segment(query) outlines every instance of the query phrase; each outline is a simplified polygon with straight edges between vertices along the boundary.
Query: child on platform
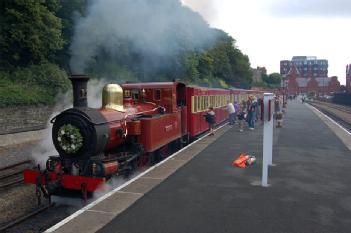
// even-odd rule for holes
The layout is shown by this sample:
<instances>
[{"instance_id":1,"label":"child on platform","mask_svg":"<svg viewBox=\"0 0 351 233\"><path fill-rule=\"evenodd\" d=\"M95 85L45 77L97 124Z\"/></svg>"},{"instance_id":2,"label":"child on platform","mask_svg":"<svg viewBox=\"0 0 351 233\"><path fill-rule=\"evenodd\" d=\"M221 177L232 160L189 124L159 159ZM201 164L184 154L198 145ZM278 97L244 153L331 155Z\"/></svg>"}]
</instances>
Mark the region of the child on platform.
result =
<instances>
[{"instance_id":1,"label":"child on platform","mask_svg":"<svg viewBox=\"0 0 351 233\"><path fill-rule=\"evenodd\" d=\"M239 125L239 131L242 132L243 132L244 126L246 119L246 107L242 104L240 107L238 115L237 114Z\"/></svg>"},{"instance_id":2,"label":"child on platform","mask_svg":"<svg viewBox=\"0 0 351 233\"><path fill-rule=\"evenodd\" d=\"M215 117L215 113L213 109L213 107L209 107L209 110L205 115L206 122L209 124L210 134L210 136L213 136L214 135L213 131L214 133Z\"/></svg>"}]
</instances>

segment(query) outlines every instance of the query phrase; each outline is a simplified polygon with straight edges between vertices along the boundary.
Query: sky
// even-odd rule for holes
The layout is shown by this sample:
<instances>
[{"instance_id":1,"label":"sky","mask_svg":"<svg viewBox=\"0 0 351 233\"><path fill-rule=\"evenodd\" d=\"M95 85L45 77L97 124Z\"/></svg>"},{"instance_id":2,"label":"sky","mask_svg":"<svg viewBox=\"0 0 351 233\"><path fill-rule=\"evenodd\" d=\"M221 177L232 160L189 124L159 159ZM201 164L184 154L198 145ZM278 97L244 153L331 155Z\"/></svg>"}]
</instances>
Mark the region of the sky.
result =
<instances>
[{"instance_id":1,"label":"sky","mask_svg":"<svg viewBox=\"0 0 351 233\"><path fill-rule=\"evenodd\" d=\"M236 45L241 51L249 56L252 67L262 66L266 67L268 73L279 72L280 66L280 60L290 60L294 56L317 56L318 59L327 59L329 63L329 71L328 76L337 76L342 85L346 83L345 73L346 65L351 63L351 0L181 0L183 4L200 13L208 22L212 27L219 28L227 32L237 41Z\"/></svg>"}]
</instances>

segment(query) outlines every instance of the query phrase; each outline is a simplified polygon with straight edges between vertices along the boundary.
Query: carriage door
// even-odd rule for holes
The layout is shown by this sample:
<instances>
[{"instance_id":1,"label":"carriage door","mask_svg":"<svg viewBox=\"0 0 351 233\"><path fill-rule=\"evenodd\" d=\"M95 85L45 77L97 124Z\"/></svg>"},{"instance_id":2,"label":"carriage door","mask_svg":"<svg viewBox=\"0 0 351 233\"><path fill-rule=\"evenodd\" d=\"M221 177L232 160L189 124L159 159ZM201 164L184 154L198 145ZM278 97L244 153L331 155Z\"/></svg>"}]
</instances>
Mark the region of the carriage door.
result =
<instances>
[{"instance_id":1,"label":"carriage door","mask_svg":"<svg viewBox=\"0 0 351 233\"><path fill-rule=\"evenodd\" d=\"M176 88L177 100L177 107L181 112L181 128L182 136L187 134L187 121L186 96L186 85L183 83L178 83Z\"/></svg>"}]
</instances>

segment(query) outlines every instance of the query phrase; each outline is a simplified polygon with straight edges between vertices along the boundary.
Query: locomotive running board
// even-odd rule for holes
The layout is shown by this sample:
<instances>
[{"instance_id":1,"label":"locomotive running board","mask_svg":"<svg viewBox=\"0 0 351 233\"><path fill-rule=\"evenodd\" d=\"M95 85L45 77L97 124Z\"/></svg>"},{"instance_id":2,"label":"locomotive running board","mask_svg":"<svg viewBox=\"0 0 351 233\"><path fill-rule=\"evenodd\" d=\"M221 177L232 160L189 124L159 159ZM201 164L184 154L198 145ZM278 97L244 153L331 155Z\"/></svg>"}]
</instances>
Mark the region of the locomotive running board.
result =
<instances>
[{"instance_id":1,"label":"locomotive running board","mask_svg":"<svg viewBox=\"0 0 351 233\"><path fill-rule=\"evenodd\" d=\"M82 186L86 186L86 191L89 192L93 192L102 187L105 182L106 182L105 178L90 177L80 176L65 175L57 176L57 174L53 172L47 172L47 174L44 173L36 170L26 169L23 173L24 178L24 182L30 184L37 184L38 177L41 177L41 183L46 186L46 177L48 177L50 182L60 181L61 187L66 189L81 190Z\"/></svg>"}]
</instances>

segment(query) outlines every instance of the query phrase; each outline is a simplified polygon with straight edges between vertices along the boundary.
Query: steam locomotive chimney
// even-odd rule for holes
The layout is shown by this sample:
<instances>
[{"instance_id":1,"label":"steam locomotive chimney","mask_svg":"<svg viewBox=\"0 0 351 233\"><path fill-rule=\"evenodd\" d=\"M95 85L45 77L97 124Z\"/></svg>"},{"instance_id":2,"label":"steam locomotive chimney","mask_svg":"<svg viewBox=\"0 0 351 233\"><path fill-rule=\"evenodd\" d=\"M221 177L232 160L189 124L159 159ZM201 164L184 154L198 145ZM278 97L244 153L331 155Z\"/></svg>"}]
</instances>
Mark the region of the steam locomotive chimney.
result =
<instances>
[{"instance_id":1,"label":"steam locomotive chimney","mask_svg":"<svg viewBox=\"0 0 351 233\"><path fill-rule=\"evenodd\" d=\"M89 77L85 75L71 75L70 79L72 83L73 91L73 107L86 107L88 106L87 99L87 83L89 79Z\"/></svg>"}]
</instances>

